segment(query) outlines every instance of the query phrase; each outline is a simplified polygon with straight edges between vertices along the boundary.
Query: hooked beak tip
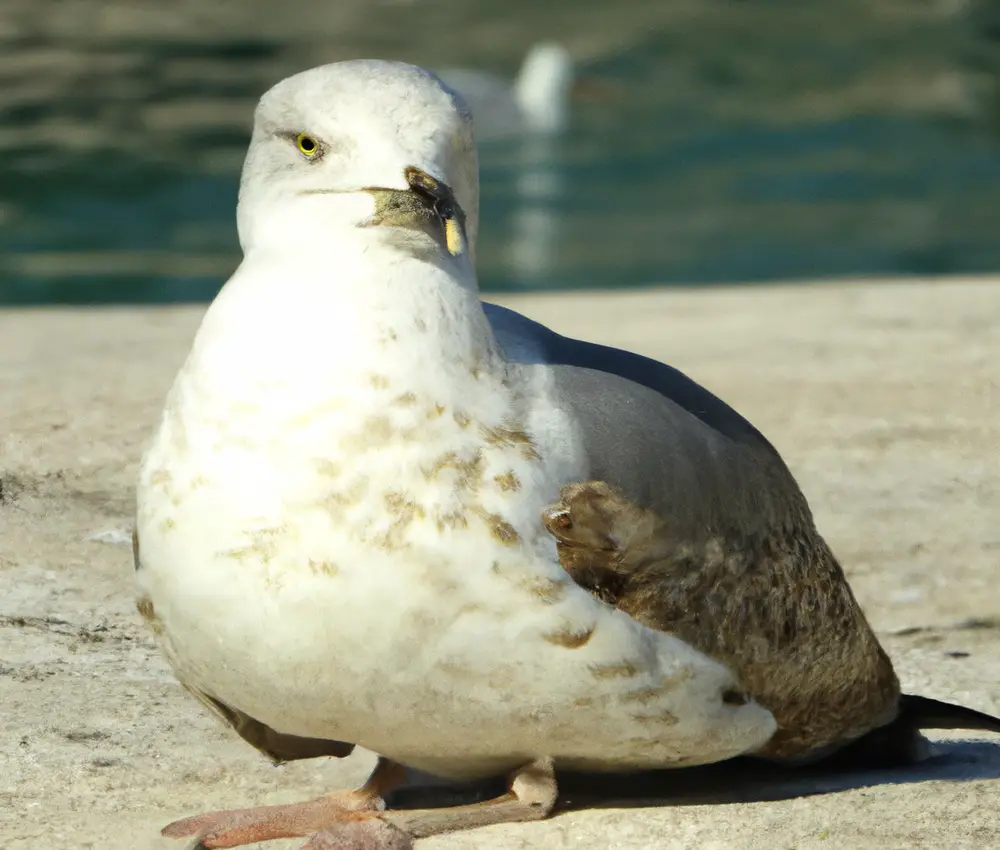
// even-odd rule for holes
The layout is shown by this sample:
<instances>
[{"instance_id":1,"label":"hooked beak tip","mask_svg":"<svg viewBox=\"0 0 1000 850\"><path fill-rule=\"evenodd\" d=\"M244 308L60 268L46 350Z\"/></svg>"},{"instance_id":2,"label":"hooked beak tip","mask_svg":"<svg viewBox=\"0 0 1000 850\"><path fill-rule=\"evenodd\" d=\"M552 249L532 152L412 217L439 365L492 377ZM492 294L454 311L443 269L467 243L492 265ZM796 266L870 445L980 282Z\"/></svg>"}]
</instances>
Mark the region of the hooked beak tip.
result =
<instances>
[{"instance_id":1,"label":"hooked beak tip","mask_svg":"<svg viewBox=\"0 0 1000 850\"><path fill-rule=\"evenodd\" d=\"M404 177L409 189L393 189L374 187L364 189L376 197L376 214L367 224L371 226L391 226L428 231L435 236L452 257L458 257L467 252L467 244L465 234L465 214L455 198L450 186L418 168L409 166L404 169Z\"/></svg>"},{"instance_id":2,"label":"hooked beak tip","mask_svg":"<svg viewBox=\"0 0 1000 850\"><path fill-rule=\"evenodd\" d=\"M453 190L446 184L424 171L413 166L409 166L404 169L404 177L413 192L427 201L429 205L440 218L444 226L445 241L447 249L452 256L459 256L466 251L465 236L465 215L454 196Z\"/></svg>"}]
</instances>

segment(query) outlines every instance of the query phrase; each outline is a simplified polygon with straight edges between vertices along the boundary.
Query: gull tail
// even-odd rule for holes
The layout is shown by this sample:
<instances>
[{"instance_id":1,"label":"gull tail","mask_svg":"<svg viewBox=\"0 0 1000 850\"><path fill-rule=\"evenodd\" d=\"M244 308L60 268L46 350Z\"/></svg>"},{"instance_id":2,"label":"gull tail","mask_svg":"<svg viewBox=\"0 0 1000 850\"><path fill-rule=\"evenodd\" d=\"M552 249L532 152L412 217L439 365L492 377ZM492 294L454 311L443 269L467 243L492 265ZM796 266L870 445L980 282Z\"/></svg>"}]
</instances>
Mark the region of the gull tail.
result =
<instances>
[{"instance_id":1,"label":"gull tail","mask_svg":"<svg viewBox=\"0 0 1000 850\"><path fill-rule=\"evenodd\" d=\"M921 730L982 730L1000 733L1000 718L966 707L912 694L902 694L899 699L897 716L888 724L875 728L822 759L821 763L847 769L875 769L894 768L916 764L932 756L933 750L927 739L921 734Z\"/></svg>"},{"instance_id":2,"label":"gull tail","mask_svg":"<svg viewBox=\"0 0 1000 850\"><path fill-rule=\"evenodd\" d=\"M1000 718L966 707L916 695L902 694L899 701L900 717L912 723L914 727L921 729L937 729L982 730L1000 733Z\"/></svg>"}]
</instances>

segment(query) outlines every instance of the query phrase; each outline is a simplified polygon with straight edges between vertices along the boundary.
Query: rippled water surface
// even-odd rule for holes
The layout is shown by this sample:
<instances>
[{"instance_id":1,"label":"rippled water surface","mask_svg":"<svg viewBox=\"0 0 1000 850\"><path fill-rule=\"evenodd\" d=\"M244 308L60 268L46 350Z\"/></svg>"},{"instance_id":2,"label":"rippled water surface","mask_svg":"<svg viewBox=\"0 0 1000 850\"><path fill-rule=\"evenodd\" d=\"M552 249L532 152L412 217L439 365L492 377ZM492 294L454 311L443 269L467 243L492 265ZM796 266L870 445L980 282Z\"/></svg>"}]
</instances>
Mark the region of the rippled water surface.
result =
<instances>
[{"instance_id":1,"label":"rippled water surface","mask_svg":"<svg viewBox=\"0 0 1000 850\"><path fill-rule=\"evenodd\" d=\"M987 119L984 72L968 62L971 29L955 12L927 13L928 4L845 5L847 21L812 3L708 3L694 11L687 3L578 4L573 12L526 3L415 3L345 4L320 20L314 6L290 2L283 16L260 4L261 20L215 17L199 23L196 10L162 19L155 7L130 6L96 16L88 31L82 3L42 3L0 16L0 297L3 303L202 300L211 298L240 258L233 219L238 173L256 97L275 79L318 62L358 55L396 56L433 67L462 64L512 76L524 49L539 37L560 36L580 62L583 81L569 130L557 136L483 140L480 277L486 290L608 287L864 274L932 274L1000 269L1000 144ZM60 18L43 16L45 7L69 10Z\"/></svg>"}]
</instances>

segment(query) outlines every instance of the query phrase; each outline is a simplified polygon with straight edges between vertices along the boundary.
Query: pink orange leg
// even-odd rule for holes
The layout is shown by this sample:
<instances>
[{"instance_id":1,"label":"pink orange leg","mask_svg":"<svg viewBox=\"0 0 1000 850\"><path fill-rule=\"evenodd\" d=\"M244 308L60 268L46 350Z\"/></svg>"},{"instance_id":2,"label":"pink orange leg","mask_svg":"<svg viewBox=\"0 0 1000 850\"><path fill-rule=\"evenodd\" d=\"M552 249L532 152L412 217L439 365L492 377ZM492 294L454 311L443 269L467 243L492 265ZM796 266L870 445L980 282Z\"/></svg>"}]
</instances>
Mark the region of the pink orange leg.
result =
<instances>
[{"instance_id":1,"label":"pink orange leg","mask_svg":"<svg viewBox=\"0 0 1000 850\"><path fill-rule=\"evenodd\" d=\"M327 826L312 837L302 850L412 850L412 839L495 824L539 820L548 816L555 804L557 796L557 784L551 759L539 759L515 771L510 778L509 791L499 797L479 803L436 809L395 810L348 813L338 822Z\"/></svg>"},{"instance_id":2,"label":"pink orange leg","mask_svg":"<svg viewBox=\"0 0 1000 850\"><path fill-rule=\"evenodd\" d=\"M384 795L402 782L404 771L398 764L382 759L365 785L356 791L338 792L303 803L210 813L173 823L162 831L168 837L198 836L201 848L227 848L264 840L310 835L302 850L412 850L414 838L502 823L538 820L548 816L557 801L557 784L551 759L538 759L511 774L508 792L494 799L474 804L434 809L384 810Z\"/></svg>"},{"instance_id":3,"label":"pink orange leg","mask_svg":"<svg viewBox=\"0 0 1000 850\"><path fill-rule=\"evenodd\" d=\"M399 765L386 759L380 759L373 773L360 789L334 792L302 803L267 806L212 812L173 822L161 830L164 836L174 838L197 837L203 848L228 848L271 839L306 836L319 832L328 825L337 823L358 822L357 814L369 812L374 813L384 808L384 795L402 783L406 771ZM313 844L314 850L322 850L323 844ZM358 850L366 846L358 843ZM330 848L339 846L331 843Z\"/></svg>"}]
</instances>

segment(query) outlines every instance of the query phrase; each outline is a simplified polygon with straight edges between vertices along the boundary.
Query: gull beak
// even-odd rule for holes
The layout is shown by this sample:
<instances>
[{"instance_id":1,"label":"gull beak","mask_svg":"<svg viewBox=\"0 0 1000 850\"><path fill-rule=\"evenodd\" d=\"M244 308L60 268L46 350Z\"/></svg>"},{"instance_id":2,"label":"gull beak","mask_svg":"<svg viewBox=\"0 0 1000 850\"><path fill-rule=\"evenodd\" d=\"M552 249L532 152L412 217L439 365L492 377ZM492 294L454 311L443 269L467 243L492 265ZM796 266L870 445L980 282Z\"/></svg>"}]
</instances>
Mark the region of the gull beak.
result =
<instances>
[{"instance_id":1,"label":"gull beak","mask_svg":"<svg viewBox=\"0 0 1000 850\"><path fill-rule=\"evenodd\" d=\"M438 240L454 258L467 252L467 242L465 232L465 215L449 186L418 168L410 166L403 171L409 189L395 189L374 187L363 190L375 197L376 211L366 226L385 226L406 228L428 232Z\"/></svg>"}]
</instances>

